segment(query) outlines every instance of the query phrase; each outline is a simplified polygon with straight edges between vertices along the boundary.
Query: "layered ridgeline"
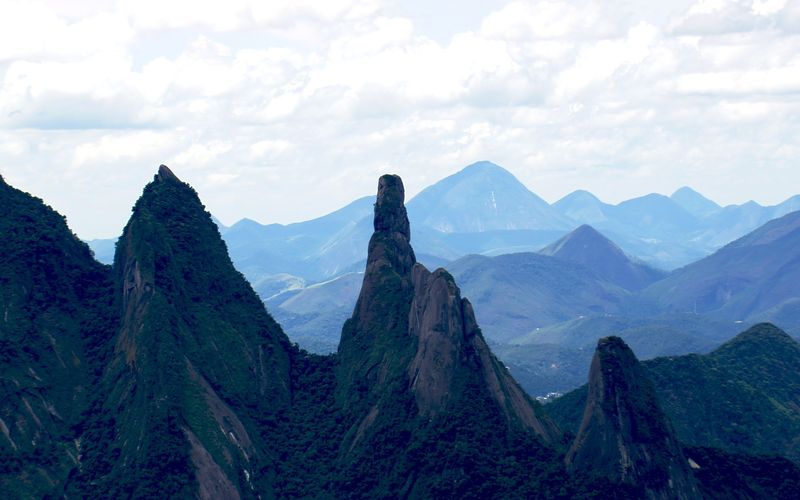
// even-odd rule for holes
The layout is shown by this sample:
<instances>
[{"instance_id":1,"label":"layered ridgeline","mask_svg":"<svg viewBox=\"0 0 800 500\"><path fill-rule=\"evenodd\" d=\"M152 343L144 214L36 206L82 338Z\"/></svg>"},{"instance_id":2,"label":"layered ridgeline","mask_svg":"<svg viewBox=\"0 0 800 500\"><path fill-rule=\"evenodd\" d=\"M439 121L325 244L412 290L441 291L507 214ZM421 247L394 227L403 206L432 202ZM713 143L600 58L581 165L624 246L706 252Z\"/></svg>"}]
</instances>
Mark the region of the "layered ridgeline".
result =
<instances>
[{"instance_id":1,"label":"layered ridgeline","mask_svg":"<svg viewBox=\"0 0 800 500\"><path fill-rule=\"evenodd\" d=\"M77 493L110 497L166 495L233 498L254 490L270 491L269 474L261 474L274 458L259 424L290 405L289 341L265 310L246 280L233 268L217 228L192 189L163 166L137 202L117 246L114 265L115 305L120 324L112 343L113 352L99 386L99 395L83 424L81 465L69 488Z\"/></svg>"},{"instance_id":2,"label":"layered ridgeline","mask_svg":"<svg viewBox=\"0 0 800 500\"><path fill-rule=\"evenodd\" d=\"M791 213L770 222L703 259L676 271L665 279L647 288L643 293L643 299L653 302L658 310L686 311L710 316L740 319L765 319L775 321L788 328L800 329L800 299L797 292L797 284L800 279L800 258L797 253L800 246L800 211Z\"/></svg>"},{"instance_id":3,"label":"layered ridgeline","mask_svg":"<svg viewBox=\"0 0 800 500\"><path fill-rule=\"evenodd\" d=\"M653 478L670 478L677 489L692 483L672 446L669 461L662 442L644 440L635 432L612 433L602 426L606 409L595 405L565 464L564 438L539 405L528 398L488 348L470 307L446 270L428 271L415 260L400 178L386 175L380 180L366 270L357 305L344 327L338 355L312 356L292 346L242 275L234 270L218 229L193 190L163 166L137 202L117 248L113 269L94 263L86 246L75 239L60 216L30 196L0 184L2 265L0 270L2 381L0 487L11 497L169 497L173 498L380 497L437 498L575 497L662 491ZM744 479L769 465L785 476L797 473L795 466L703 449L692 456L711 462L696 475L704 494L720 490L719 478L732 472ZM609 440L605 457L626 449L628 457L656 457L632 475L586 474L581 450L598 432ZM625 408L639 408L660 429L661 413L651 412L634 370L622 370L623 377L601 377L603 387ZM771 482L759 490L776 497Z\"/></svg>"},{"instance_id":4,"label":"layered ridgeline","mask_svg":"<svg viewBox=\"0 0 800 500\"><path fill-rule=\"evenodd\" d=\"M600 339L591 366L586 403L581 424L576 437L566 456L566 463L571 472L609 479L631 487L638 497L672 499L692 499L700 496L688 463L665 415L659 406L654 389L629 347L618 336Z\"/></svg>"},{"instance_id":5,"label":"layered ridgeline","mask_svg":"<svg viewBox=\"0 0 800 500\"><path fill-rule=\"evenodd\" d=\"M81 414L88 406L115 323L109 300L111 296L111 274L109 268L96 262L87 246L71 233L62 217L40 200L9 186L0 177L0 432L0 489L6 498L41 497L61 486L80 458L81 445L73 439L72 427L81 421Z\"/></svg>"},{"instance_id":6,"label":"layered ridgeline","mask_svg":"<svg viewBox=\"0 0 800 500\"><path fill-rule=\"evenodd\" d=\"M452 277L441 268L431 273L417 262L410 244L410 228L403 201L403 184L398 176L383 176L380 180L366 270L360 294L352 317L345 323L338 352L337 396L351 422L342 443L343 489L355 496L391 495L419 497L456 496L468 493L480 496L503 496L526 493L551 473L555 453L546 445L556 443L559 433L537 404L529 399L489 350L475 321L471 305L461 297Z\"/></svg>"},{"instance_id":7,"label":"layered ridgeline","mask_svg":"<svg viewBox=\"0 0 800 500\"><path fill-rule=\"evenodd\" d=\"M778 328L768 324L760 324L749 329L709 354L659 358L642 362L645 376L652 380L661 405L672 423L681 442L688 445L719 448L730 452L782 455L800 463L800 348L800 344ZM584 386L546 405L547 410L565 430L576 432L581 422L584 403L592 387Z\"/></svg>"}]
</instances>

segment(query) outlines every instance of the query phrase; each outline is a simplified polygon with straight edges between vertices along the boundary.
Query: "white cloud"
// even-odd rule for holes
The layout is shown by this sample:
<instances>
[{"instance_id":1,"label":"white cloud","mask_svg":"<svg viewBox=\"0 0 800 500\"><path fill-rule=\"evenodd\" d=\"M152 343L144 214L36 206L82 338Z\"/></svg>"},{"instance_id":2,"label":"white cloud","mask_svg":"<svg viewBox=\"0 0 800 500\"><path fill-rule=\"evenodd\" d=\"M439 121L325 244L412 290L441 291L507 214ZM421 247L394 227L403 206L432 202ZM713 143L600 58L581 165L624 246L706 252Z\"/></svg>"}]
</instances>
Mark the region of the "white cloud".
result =
<instances>
[{"instance_id":1,"label":"white cloud","mask_svg":"<svg viewBox=\"0 0 800 500\"><path fill-rule=\"evenodd\" d=\"M678 92L710 95L745 94L800 93L800 64L794 64L789 66L762 70L730 71L695 73L687 74L677 79L675 88Z\"/></svg>"},{"instance_id":2,"label":"white cloud","mask_svg":"<svg viewBox=\"0 0 800 500\"><path fill-rule=\"evenodd\" d=\"M66 211L78 231L87 236L114 235L123 224L133 200L161 162L198 187L212 212L230 222L246 215L266 221L291 221L315 216L374 191L376 175L388 169L404 175L409 195L474 160L490 159L506 166L551 201L576 188L590 188L610 201L678 183L721 192L727 178L751 179L764 193L747 193L747 182L731 186L724 203L744 197L785 198L800 179L785 168L800 161L800 149L790 146L799 133L797 97L800 83L800 0L646 2L642 0L530 0L450 6L453 24L463 28L432 33L433 21L415 22L429 13L414 2L281 0L274 2L239 0L85 2L70 8L66 2L0 2L3 12L14 12L0 19L0 169L5 177L21 183ZM102 215L79 194L68 195L64 182L98 194ZM772 168L788 180L770 188L761 181Z\"/></svg>"},{"instance_id":3,"label":"white cloud","mask_svg":"<svg viewBox=\"0 0 800 500\"><path fill-rule=\"evenodd\" d=\"M556 81L555 96L562 99L571 96L585 88L608 79L621 68L637 66L649 55L651 48L658 36L658 30L653 26L641 23L631 28L625 39L604 40L583 49L577 57L573 65L568 68L559 75Z\"/></svg>"},{"instance_id":4,"label":"white cloud","mask_svg":"<svg viewBox=\"0 0 800 500\"><path fill-rule=\"evenodd\" d=\"M134 32L123 16L113 14L101 13L72 23L56 15L47 5L35 0L1 0L0 9L3 14L0 18L0 61L26 57L39 57L43 56L63 58L78 55L86 55L102 51L113 51L128 44L134 36Z\"/></svg>"},{"instance_id":5,"label":"white cloud","mask_svg":"<svg viewBox=\"0 0 800 500\"><path fill-rule=\"evenodd\" d=\"M86 165L107 166L116 164L123 160L135 160L167 149L174 139L173 134L148 131L141 131L132 133L117 133L104 135L90 142L80 143L75 147L72 165L78 167Z\"/></svg>"},{"instance_id":6,"label":"white cloud","mask_svg":"<svg viewBox=\"0 0 800 500\"><path fill-rule=\"evenodd\" d=\"M231 142L223 141L212 141L208 144L198 143L193 143L186 149L177 154L167 162L186 170L201 169L217 161L222 156L231 151L233 146Z\"/></svg>"},{"instance_id":7,"label":"white cloud","mask_svg":"<svg viewBox=\"0 0 800 500\"><path fill-rule=\"evenodd\" d=\"M574 2L545 0L547 1L516 1L489 15L482 24L480 31L488 37L527 41L527 40L569 38L573 39L610 37L620 32L619 20L624 14L620 12L608 12L603 3L588 1L578 1Z\"/></svg>"}]
</instances>

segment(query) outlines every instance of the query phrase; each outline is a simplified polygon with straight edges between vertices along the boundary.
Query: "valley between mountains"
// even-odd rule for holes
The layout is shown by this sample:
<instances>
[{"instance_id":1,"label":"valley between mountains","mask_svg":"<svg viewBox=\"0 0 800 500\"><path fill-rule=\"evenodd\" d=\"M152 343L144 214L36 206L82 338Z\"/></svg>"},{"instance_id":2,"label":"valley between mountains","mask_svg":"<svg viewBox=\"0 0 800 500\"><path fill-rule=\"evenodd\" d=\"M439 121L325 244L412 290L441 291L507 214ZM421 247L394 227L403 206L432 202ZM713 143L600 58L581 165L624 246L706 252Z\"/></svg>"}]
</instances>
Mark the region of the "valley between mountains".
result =
<instances>
[{"instance_id":1,"label":"valley between mountains","mask_svg":"<svg viewBox=\"0 0 800 500\"><path fill-rule=\"evenodd\" d=\"M794 198L777 207L720 207L687 188L669 197L653 195L612 206L580 191L550 206L494 164L478 163L424 191L406 205L403 181L393 174L380 177L376 194L317 220L289 226L264 226L246 220L226 229L206 211L195 191L163 164L141 194L107 264L96 261L109 242L94 242L95 254L70 231L64 218L38 199L0 181L0 432L0 491L11 498L795 498L800 484L800 346L792 334L800 333L800 215ZM545 405L535 398L549 392L569 392Z\"/></svg>"}]
</instances>

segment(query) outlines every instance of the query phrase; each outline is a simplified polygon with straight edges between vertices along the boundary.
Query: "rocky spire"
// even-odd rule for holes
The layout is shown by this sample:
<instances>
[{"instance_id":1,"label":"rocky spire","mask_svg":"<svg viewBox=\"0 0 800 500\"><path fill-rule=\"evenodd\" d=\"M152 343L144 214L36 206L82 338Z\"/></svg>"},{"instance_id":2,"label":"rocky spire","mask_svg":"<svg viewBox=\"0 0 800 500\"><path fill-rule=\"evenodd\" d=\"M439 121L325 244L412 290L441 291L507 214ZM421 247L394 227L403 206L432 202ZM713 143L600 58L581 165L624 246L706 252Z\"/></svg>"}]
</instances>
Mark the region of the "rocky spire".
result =
<instances>
[{"instance_id":1,"label":"rocky spire","mask_svg":"<svg viewBox=\"0 0 800 500\"><path fill-rule=\"evenodd\" d=\"M155 174L154 180L158 182L162 182L171 181L180 182L180 180L165 164L161 164L156 175Z\"/></svg>"},{"instance_id":2,"label":"rocky spire","mask_svg":"<svg viewBox=\"0 0 800 500\"><path fill-rule=\"evenodd\" d=\"M647 498L699 498L699 493L687 461L668 421L660 407L653 387L635 356L628 346L619 337L608 337L599 340L590 370L587 401L582 422L577 436L566 457L567 468L574 473L603 478L642 488Z\"/></svg>"},{"instance_id":3,"label":"rocky spire","mask_svg":"<svg viewBox=\"0 0 800 500\"><path fill-rule=\"evenodd\" d=\"M453 408L464 396L457 388L466 377L474 377L485 392L488 401L493 401L508 424L531 430L546 442L554 442L559 435L553 423L539 411L538 405L532 403L506 369L494 356L483 338L470 302L462 297L453 277L442 268L431 273L420 264L416 264L413 269L413 278L415 294L409 313L409 333L417 342L416 353L408 369L410 384L420 414L427 417L435 416Z\"/></svg>"},{"instance_id":4,"label":"rocky spire","mask_svg":"<svg viewBox=\"0 0 800 500\"><path fill-rule=\"evenodd\" d=\"M379 180L377 198L376 196L374 223L374 231L379 232L398 233L406 238L410 243L410 226L404 202L404 187L401 178L396 175L384 175Z\"/></svg>"},{"instance_id":5,"label":"rocky spire","mask_svg":"<svg viewBox=\"0 0 800 500\"><path fill-rule=\"evenodd\" d=\"M384 175L379 180L374 222L375 231L369 243L367 264L361 291L352 318L344 325L339 350L338 394L340 402L360 415L346 448L380 427L380 415L387 415L406 404L407 399L415 402L415 410L401 418L445 418L449 411L462 412L467 400L487 405L512 428L537 435L546 441L555 440L557 432L553 424L540 413L538 405L530 400L489 350L477 325L471 305L462 296L452 277L443 268L431 273L416 261L410 242L410 226L403 202L404 192L401 179L395 175Z\"/></svg>"},{"instance_id":6,"label":"rocky spire","mask_svg":"<svg viewBox=\"0 0 800 500\"><path fill-rule=\"evenodd\" d=\"M387 373L400 369L399 353L412 347L408 341L408 312L413 295L412 270L416 260L410 241L410 227L404 203L404 190L402 180L397 175L384 175L379 179L378 192L374 209L374 232L369 243L366 269L359 297L352 317L344 326L339 347L339 354L342 362L339 375L343 385L356 384L369 387L386 380ZM394 344L397 350L387 356L385 350L388 344ZM357 396L351 391L343 391L344 397L349 399ZM384 370L374 370L377 364L384 364ZM394 368L389 369L387 363Z\"/></svg>"}]
</instances>

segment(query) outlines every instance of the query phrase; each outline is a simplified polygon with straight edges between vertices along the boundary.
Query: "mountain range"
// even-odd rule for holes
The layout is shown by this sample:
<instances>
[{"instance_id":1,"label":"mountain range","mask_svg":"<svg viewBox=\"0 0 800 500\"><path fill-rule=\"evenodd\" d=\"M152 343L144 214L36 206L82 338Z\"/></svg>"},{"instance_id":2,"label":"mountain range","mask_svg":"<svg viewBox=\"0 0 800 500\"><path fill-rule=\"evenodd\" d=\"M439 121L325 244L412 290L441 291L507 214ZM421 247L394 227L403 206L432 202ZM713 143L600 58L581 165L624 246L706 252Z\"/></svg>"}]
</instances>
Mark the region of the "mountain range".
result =
<instances>
[{"instance_id":1,"label":"mountain range","mask_svg":"<svg viewBox=\"0 0 800 500\"><path fill-rule=\"evenodd\" d=\"M778 205L765 207L752 202L721 207L689 188L681 188L669 197L653 194L612 205L603 202L589 192L577 191L550 205L498 165L486 161L473 164L423 190L407 203L419 254L449 261L471 254L496 255L515 252L538 251L583 224L589 224L616 242L625 253L659 269L674 269L703 257L770 220L800 208L800 196L795 196ZM275 274L288 273L312 283L326 280L356 269L366 258L364 249L371 233L370 212L374 197L365 196L332 213L310 221L286 225L276 224L263 225L245 218L229 227L219 226L236 266L253 283L264 282ZM110 263L113 253L113 243L105 239L88 242L101 262Z\"/></svg>"},{"instance_id":2,"label":"mountain range","mask_svg":"<svg viewBox=\"0 0 800 500\"><path fill-rule=\"evenodd\" d=\"M162 165L135 205L109 267L95 262L87 246L72 235L63 218L39 200L0 181L1 241L0 294L3 309L0 422L0 484L7 497L246 498L280 497L417 498L594 498L601 497L696 498L730 490L747 498L787 498L800 487L798 466L779 455L792 453L793 448L768 449L773 456L753 455L773 441L742 442L736 447L687 447L670 412L682 400L702 402L709 386L682 386L680 398L664 403L659 386L622 340L614 336L597 341L581 423L576 434L563 433L545 407L528 397L484 339L471 302L463 296L453 275L441 268L430 271L416 260L401 178L387 174L379 180L364 271L355 306L343 326L336 355L312 355L292 344L243 275L234 268L219 229L193 189ZM785 376L797 362L785 349L791 339L771 325L763 325L725 348L726 356L747 366L741 380L774 399L774 408L735 391L719 394L737 398L736 417L769 416L796 398L796 384ZM758 349L761 337L777 340L781 348ZM685 379L706 376L701 366L682 373Z\"/></svg>"},{"instance_id":3,"label":"mountain range","mask_svg":"<svg viewBox=\"0 0 800 500\"><path fill-rule=\"evenodd\" d=\"M763 321L774 321L796 336L800 331L800 291L796 286L795 268L800 256L797 227L800 211L776 219L700 261L670 273L662 272L626 255L618 246L592 227L584 225L537 253L517 253L492 257L471 255L443 265L474 304L476 315L487 338L527 391L536 396L572 389L584 381L594 344L601 336L620 335L642 359L668 355L709 352L731 337L744 326ZM333 352L338 341L339 326L356 302L358 274L349 274L311 287L278 293L266 301L292 337L317 352Z\"/></svg>"}]
</instances>

